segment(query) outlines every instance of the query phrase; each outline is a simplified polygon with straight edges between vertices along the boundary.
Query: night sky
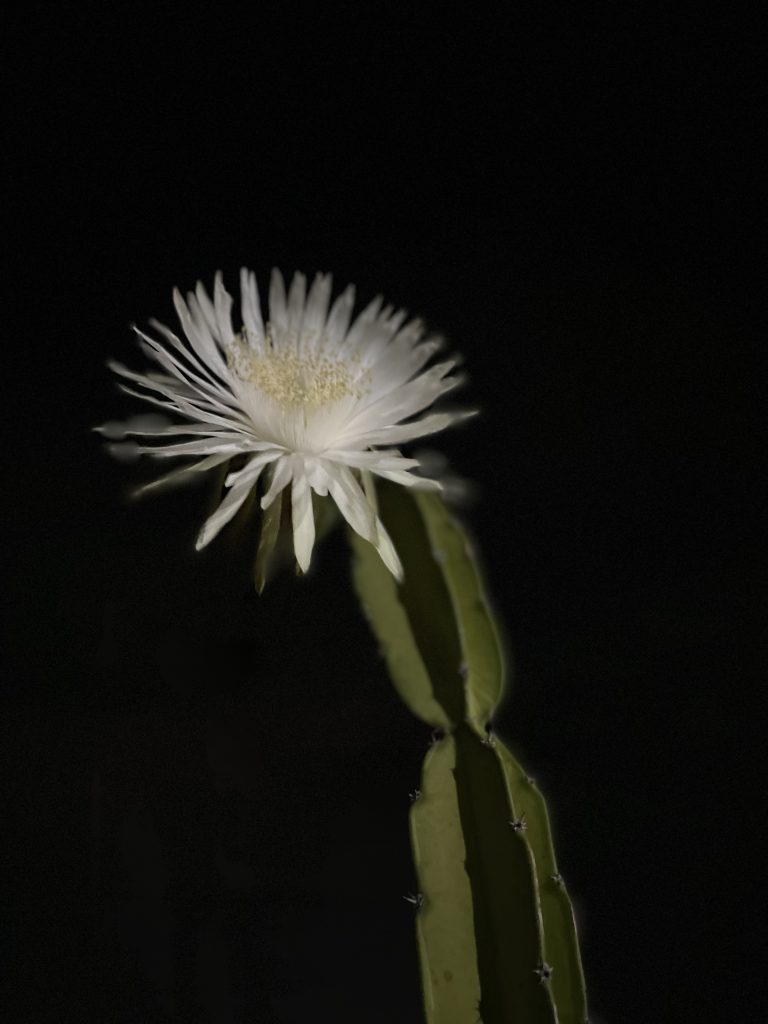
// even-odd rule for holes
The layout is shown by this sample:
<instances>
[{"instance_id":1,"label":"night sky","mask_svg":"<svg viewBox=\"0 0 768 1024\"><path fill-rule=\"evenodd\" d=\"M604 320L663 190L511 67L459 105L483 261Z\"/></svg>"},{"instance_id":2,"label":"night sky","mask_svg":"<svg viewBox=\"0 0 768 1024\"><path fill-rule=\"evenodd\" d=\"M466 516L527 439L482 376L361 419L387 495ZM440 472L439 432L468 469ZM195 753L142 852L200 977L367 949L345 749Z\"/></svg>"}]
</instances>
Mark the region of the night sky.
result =
<instances>
[{"instance_id":1,"label":"night sky","mask_svg":"<svg viewBox=\"0 0 768 1024\"><path fill-rule=\"evenodd\" d=\"M355 281L361 303L379 293L425 318L463 357L469 381L461 396L483 415L433 442L476 487L475 503L459 512L476 541L507 644L511 685L497 724L548 797L562 872L575 901L594 1022L764 1021L765 979L747 935L757 923L757 723L745 677L759 490L751 457L758 430L752 313L757 287L741 265L758 182L752 159L756 33L725 18L689 23L668 5L627 4L589 15L584 6L491 6L450 16L369 6L251 9L246 17L220 7L66 4L26 12L13 47L5 245L15 272L7 302L16 315L4 343L5 572L2 743L5 835L3 959L13 984L13 1020L35 1022L282 1024L311 1021L411 1024L422 1021L412 911L401 896L415 888L407 834L408 800L431 736L397 700L350 586L348 542L340 529L318 548L305 580L284 572L259 599L252 589L253 530L229 531L198 555L193 540L213 496L202 486L131 503L128 490L153 476L155 466L112 461L91 426L140 411L138 402L118 392L105 360L145 366L128 325L175 321L170 292L222 272L233 291L241 264L255 269L263 295L271 269L333 272L338 288Z\"/></svg>"}]
</instances>

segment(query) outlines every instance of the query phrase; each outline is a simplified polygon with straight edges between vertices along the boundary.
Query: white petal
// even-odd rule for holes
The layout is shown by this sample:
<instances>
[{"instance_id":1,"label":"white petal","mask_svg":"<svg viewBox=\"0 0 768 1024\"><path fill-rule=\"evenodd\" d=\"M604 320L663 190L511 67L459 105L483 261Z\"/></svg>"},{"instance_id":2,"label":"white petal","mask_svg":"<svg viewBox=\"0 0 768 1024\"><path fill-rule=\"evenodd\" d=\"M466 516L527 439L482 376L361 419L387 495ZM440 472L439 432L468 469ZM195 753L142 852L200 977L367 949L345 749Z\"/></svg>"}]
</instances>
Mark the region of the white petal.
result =
<instances>
[{"instance_id":1,"label":"white petal","mask_svg":"<svg viewBox=\"0 0 768 1024\"><path fill-rule=\"evenodd\" d=\"M228 376L228 371L226 365L210 331L200 317L193 318L191 309L194 309L194 296L190 296L190 307L185 303L178 289L174 289L173 297L176 310L185 333L192 347L202 361L215 370L226 380Z\"/></svg>"},{"instance_id":2,"label":"white petal","mask_svg":"<svg viewBox=\"0 0 768 1024\"><path fill-rule=\"evenodd\" d=\"M241 433L219 429L203 423L171 423L164 417L156 416L150 415L133 417L126 421L111 421L92 429L110 440L119 440L128 436L169 437L201 434L207 437L234 440L246 436Z\"/></svg>"},{"instance_id":3,"label":"white petal","mask_svg":"<svg viewBox=\"0 0 768 1024\"><path fill-rule=\"evenodd\" d=\"M405 470L419 466L417 459L406 458L395 450L385 451L365 451L333 449L323 454L327 458L355 468L375 470L375 466L389 470Z\"/></svg>"},{"instance_id":4,"label":"white petal","mask_svg":"<svg viewBox=\"0 0 768 1024\"><path fill-rule=\"evenodd\" d=\"M286 304L285 287L282 275L277 268L273 268L271 275L269 293L269 318L272 325L282 329L287 328L287 311Z\"/></svg>"},{"instance_id":5,"label":"white petal","mask_svg":"<svg viewBox=\"0 0 768 1024\"><path fill-rule=\"evenodd\" d=\"M304 467L308 477L310 485L313 491L322 497L328 495L328 478L324 469L320 466L315 458L309 459L304 458Z\"/></svg>"},{"instance_id":6,"label":"white petal","mask_svg":"<svg viewBox=\"0 0 768 1024\"><path fill-rule=\"evenodd\" d=\"M234 333L232 328L231 311L233 302L232 298L224 287L221 271L218 271L215 277L214 294L214 307L217 330L217 340L223 347L231 344Z\"/></svg>"},{"instance_id":7,"label":"white petal","mask_svg":"<svg viewBox=\"0 0 768 1024\"><path fill-rule=\"evenodd\" d=\"M211 336L215 338L216 334L216 318L214 306L209 297L206 289L202 282L198 280L196 284L195 292L188 295L188 300L191 312L199 321L201 325L206 327Z\"/></svg>"},{"instance_id":8,"label":"white petal","mask_svg":"<svg viewBox=\"0 0 768 1024\"><path fill-rule=\"evenodd\" d=\"M369 452L332 450L326 454L328 458L342 464L365 470L392 481L410 487L415 487L421 490L440 490L441 486L437 481L410 473L409 470L419 466L418 460L404 457L395 451L380 451Z\"/></svg>"},{"instance_id":9,"label":"white petal","mask_svg":"<svg viewBox=\"0 0 768 1024\"><path fill-rule=\"evenodd\" d=\"M370 471L383 478L407 487L422 491L438 491L442 490L442 484L438 481L426 477L398 471L393 471L382 469L372 466Z\"/></svg>"},{"instance_id":10,"label":"white petal","mask_svg":"<svg viewBox=\"0 0 768 1024\"><path fill-rule=\"evenodd\" d=\"M331 307L326 326L326 333L331 343L340 344L346 334L350 321L355 299L355 291L354 286L350 285L336 299Z\"/></svg>"},{"instance_id":11,"label":"white petal","mask_svg":"<svg viewBox=\"0 0 768 1024\"><path fill-rule=\"evenodd\" d=\"M177 394L172 394L172 400L166 401L144 393L122 384L117 384L120 390L154 406L168 410L200 422L214 424L241 433L245 436L251 436L249 427L245 423L226 418L209 411L209 407L203 408L201 402L197 407ZM240 420L246 420L243 415ZM230 415L235 416L234 410Z\"/></svg>"},{"instance_id":12,"label":"white petal","mask_svg":"<svg viewBox=\"0 0 768 1024\"><path fill-rule=\"evenodd\" d=\"M357 351L367 333L377 318L383 302L382 296L378 295L365 307L354 321L343 342L339 347L339 353L347 353Z\"/></svg>"},{"instance_id":13,"label":"white petal","mask_svg":"<svg viewBox=\"0 0 768 1024\"><path fill-rule=\"evenodd\" d=\"M138 374L115 360L109 360L107 365L113 372L150 390L174 399L178 397L185 398L192 392L196 394L198 398L202 397L208 405L216 400L208 396L201 396L187 385L166 376L154 373Z\"/></svg>"},{"instance_id":14,"label":"white petal","mask_svg":"<svg viewBox=\"0 0 768 1024\"><path fill-rule=\"evenodd\" d=\"M287 302L287 312L288 328L292 336L299 336L304 313L306 293L306 278L304 274L296 272L291 282Z\"/></svg>"},{"instance_id":15,"label":"white petal","mask_svg":"<svg viewBox=\"0 0 768 1024\"><path fill-rule=\"evenodd\" d=\"M178 363L186 373L189 369L189 366L215 388L231 396L231 377L227 368L227 375L225 380L206 363L200 360L188 344L184 346L178 337L164 325L154 319L150 319L149 324L162 334L164 338L186 361ZM134 325L132 329L138 336L151 345L157 345L156 340L150 337ZM170 357L170 353L165 349L166 354Z\"/></svg>"},{"instance_id":16,"label":"white petal","mask_svg":"<svg viewBox=\"0 0 768 1024\"><path fill-rule=\"evenodd\" d=\"M312 284L307 298L302 325L302 345L314 345L319 339L324 328L332 286L332 278L330 274L317 274Z\"/></svg>"},{"instance_id":17,"label":"white petal","mask_svg":"<svg viewBox=\"0 0 768 1024\"><path fill-rule=\"evenodd\" d=\"M229 441L216 438L206 438L202 440L189 441L176 444L152 446L146 445L140 445L132 441L115 444L110 447L114 454L126 453L130 451L136 454L149 454L155 457L191 456L219 453L228 453L229 457L253 449L244 441Z\"/></svg>"},{"instance_id":18,"label":"white petal","mask_svg":"<svg viewBox=\"0 0 768 1024\"><path fill-rule=\"evenodd\" d=\"M195 545L197 550L201 550L218 534L225 524L231 520L240 508L256 482L263 467L263 463L255 465L249 475L244 476L232 487L216 510L205 523L199 534Z\"/></svg>"},{"instance_id":19,"label":"white petal","mask_svg":"<svg viewBox=\"0 0 768 1024\"><path fill-rule=\"evenodd\" d=\"M396 311L388 318L388 322L393 331L397 331L408 316L408 312L404 308Z\"/></svg>"},{"instance_id":20,"label":"white petal","mask_svg":"<svg viewBox=\"0 0 768 1024\"><path fill-rule=\"evenodd\" d=\"M259 352L263 352L264 340L264 327L261 313L260 302L255 275L243 267L240 272L241 298L241 314L246 333L248 343Z\"/></svg>"},{"instance_id":21,"label":"white petal","mask_svg":"<svg viewBox=\"0 0 768 1024\"><path fill-rule=\"evenodd\" d=\"M193 419L215 423L248 434L251 425L242 412L222 405L212 398L207 398L173 381L169 384L162 383L153 376L137 374L115 361L109 361L108 366L116 373L150 390L158 393L171 400L171 407L188 415ZM122 389L147 401L151 401L150 397L122 385ZM168 407L166 403L154 402L153 404Z\"/></svg>"},{"instance_id":22,"label":"white petal","mask_svg":"<svg viewBox=\"0 0 768 1024\"><path fill-rule=\"evenodd\" d=\"M353 354L359 359L363 367L369 367L381 357L395 333L395 321L390 321L389 316L380 314L381 296L377 296L361 313L355 321L339 350L340 354L346 356Z\"/></svg>"},{"instance_id":23,"label":"white petal","mask_svg":"<svg viewBox=\"0 0 768 1024\"><path fill-rule=\"evenodd\" d=\"M237 402L230 387L226 387L213 379L210 375L206 378L202 377L186 366L177 358L166 350L155 340L137 330L141 339L140 346L145 353L166 371L173 379L178 380L193 390L208 396L225 405L236 406Z\"/></svg>"},{"instance_id":24,"label":"white petal","mask_svg":"<svg viewBox=\"0 0 768 1024\"><path fill-rule=\"evenodd\" d=\"M335 449L326 456L335 462L358 469L363 469L408 487L416 487L420 490L441 490L441 484L424 476L416 476L408 471L419 467L419 459L405 459L397 452L341 452Z\"/></svg>"},{"instance_id":25,"label":"white petal","mask_svg":"<svg viewBox=\"0 0 768 1024\"><path fill-rule=\"evenodd\" d=\"M180 483L192 478L195 474L206 471L231 459L231 454L214 454L206 457L198 462L179 467L137 488L132 492L134 497L138 497L151 490L157 489L169 484Z\"/></svg>"},{"instance_id":26,"label":"white petal","mask_svg":"<svg viewBox=\"0 0 768 1024\"><path fill-rule=\"evenodd\" d=\"M372 541L376 538L375 513L349 468L323 459L323 467L326 473L329 492L345 519L354 530L366 540Z\"/></svg>"},{"instance_id":27,"label":"white petal","mask_svg":"<svg viewBox=\"0 0 768 1024\"><path fill-rule=\"evenodd\" d=\"M397 320L388 318L386 322L373 324L360 344L361 357L372 381L372 390L379 391L384 385L387 390L414 376L439 347L439 341L435 338L419 346L418 341L424 334L424 323L417 318L401 330L396 332Z\"/></svg>"},{"instance_id":28,"label":"white petal","mask_svg":"<svg viewBox=\"0 0 768 1024\"><path fill-rule=\"evenodd\" d=\"M240 469L228 475L225 481L225 486L229 488L233 486L242 478L249 475L256 468L261 468L276 460L285 453L272 449L260 452L255 455Z\"/></svg>"},{"instance_id":29,"label":"white petal","mask_svg":"<svg viewBox=\"0 0 768 1024\"><path fill-rule=\"evenodd\" d=\"M463 383L463 379L457 376L447 376L454 363L443 363L432 368L408 383L396 388L367 405L360 406L356 414L345 427L340 440L345 440L359 433L382 427L417 414L429 406L439 397Z\"/></svg>"},{"instance_id":30,"label":"white petal","mask_svg":"<svg viewBox=\"0 0 768 1024\"><path fill-rule=\"evenodd\" d=\"M315 527L310 485L307 473L298 458L293 472L292 489L292 520L294 536L294 548L296 559L303 573L308 570L315 538Z\"/></svg>"},{"instance_id":31,"label":"white petal","mask_svg":"<svg viewBox=\"0 0 768 1024\"><path fill-rule=\"evenodd\" d=\"M479 410L471 409L448 412L431 413L422 418L403 424L395 424L356 435L354 441L367 445L380 445L398 444L425 436L442 430L467 418L477 415Z\"/></svg>"},{"instance_id":32,"label":"white petal","mask_svg":"<svg viewBox=\"0 0 768 1024\"><path fill-rule=\"evenodd\" d=\"M363 373L368 374L368 371L380 361L389 349L394 332L393 328L383 319L366 326L364 335L358 340L355 346L355 353L360 362ZM345 351L351 354L352 350L345 347Z\"/></svg>"},{"instance_id":33,"label":"white petal","mask_svg":"<svg viewBox=\"0 0 768 1024\"><path fill-rule=\"evenodd\" d=\"M109 421L92 429L109 440L120 440L130 434L149 435L154 435L166 433L170 427L177 428L167 418L154 414L144 414L133 417L126 421Z\"/></svg>"},{"instance_id":34,"label":"white petal","mask_svg":"<svg viewBox=\"0 0 768 1024\"><path fill-rule=\"evenodd\" d=\"M329 484L329 491L345 519L356 532L375 546L387 567L397 579L401 580L403 575L402 566L392 543L391 539L367 497L349 469L344 465L324 462Z\"/></svg>"},{"instance_id":35,"label":"white petal","mask_svg":"<svg viewBox=\"0 0 768 1024\"><path fill-rule=\"evenodd\" d=\"M372 391L384 393L408 381L416 375L442 346L441 340L434 337L420 344L414 344L415 332L403 331L390 342L366 371L371 382Z\"/></svg>"},{"instance_id":36,"label":"white petal","mask_svg":"<svg viewBox=\"0 0 768 1024\"><path fill-rule=\"evenodd\" d=\"M377 517L376 523L377 537L376 547L385 565L396 578L398 582L402 582L404 576L402 564L397 553L393 543L381 520Z\"/></svg>"},{"instance_id":37,"label":"white petal","mask_svg":"<svg viewBox=\"0 0 768 1024\"><path fill-rule=\"evenodd\" d=\"M274 500L276 496L290 481L293 470L292 456L288 455L284 455L274 463L272 478L269 488L266 493L261 497L261 509L265 511Z\"/></svg>"}]
</instances>

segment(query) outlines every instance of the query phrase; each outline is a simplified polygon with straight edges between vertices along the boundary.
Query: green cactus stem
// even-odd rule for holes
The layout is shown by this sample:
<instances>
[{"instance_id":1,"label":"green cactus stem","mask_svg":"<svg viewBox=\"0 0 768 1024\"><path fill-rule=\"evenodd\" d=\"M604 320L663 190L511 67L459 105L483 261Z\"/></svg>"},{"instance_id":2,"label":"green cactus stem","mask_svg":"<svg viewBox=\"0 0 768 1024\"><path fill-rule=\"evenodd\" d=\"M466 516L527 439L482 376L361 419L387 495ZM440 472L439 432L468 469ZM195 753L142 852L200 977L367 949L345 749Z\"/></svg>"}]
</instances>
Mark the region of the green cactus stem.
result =
<instances>
[{"instance_id":1,"label":"green cactus stem","mask_svg":"<svg viewBox=\"0 0 768 1024\"><path fill-rule=\"evenodd\" d=\"M439 732L425 759L419 793L411 808L412 849L419 887L416 930L427 1024L584 1024L587 1018L585 989L571 904L556 865L546 807L540 793L489 725L503 693L504 668L497 628L484 591L477 563L465 533L438 496L385 485L379 491L380 513L403 561L405 577L401 586L393 579L370 544L354 536L356 589L385 657L395 688L411 712Z\"/></svg>"}]
</instances>

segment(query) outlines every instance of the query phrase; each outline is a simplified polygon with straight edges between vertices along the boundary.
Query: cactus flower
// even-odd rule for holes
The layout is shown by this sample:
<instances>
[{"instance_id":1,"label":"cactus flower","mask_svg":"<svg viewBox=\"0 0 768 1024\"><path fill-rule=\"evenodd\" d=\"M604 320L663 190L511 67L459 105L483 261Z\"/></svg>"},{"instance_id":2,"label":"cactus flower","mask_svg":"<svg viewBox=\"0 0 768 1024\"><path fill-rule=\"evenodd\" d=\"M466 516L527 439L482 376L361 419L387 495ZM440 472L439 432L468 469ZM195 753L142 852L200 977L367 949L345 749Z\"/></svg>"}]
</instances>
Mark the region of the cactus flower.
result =
<instances>
[{"instance_id":1,"label":"cactus flower","mask_svg":"<svg viewBox=\"0 0 768 1024\"><path fill-rule=\"evenodd\" d=\"M281 273L272 271L267 321L263 320L255 275L243 268L240 278L240 325L232 324L232 301L218 272L211 300L201 283L185 300L176 289L174 300L184 339L156 321L150 323L161 340L135 328L142 350L160 368L139 374L112 360L111 369L134 386L121 385L122 389L174 415L173 421L145 415L96 428L113 442L113 454L125 456L180 457L190 460L141 489L179 482L231 460L223 500L203 525L196 542L198 550L207 545L236 514L262 477L261 508L266 511L288 489L295 556L301 571L308 569L316 536L312 494L329 495L354 531L375 546L388 569L400 580L402 564L378 515L371 483L372 474L411 488L440 489L439 481L414 473L420 463L392 447L440 431L472 413L467 410L428 411L434 402L460 383L454 359L428 365L442 344L438 338L426 335L422 323L376 298L353 320L354 289L351 285L331 303L332 276L318 274L307 292L305 275L295 273L287 293Z\"/></svg>"}]
</instances>

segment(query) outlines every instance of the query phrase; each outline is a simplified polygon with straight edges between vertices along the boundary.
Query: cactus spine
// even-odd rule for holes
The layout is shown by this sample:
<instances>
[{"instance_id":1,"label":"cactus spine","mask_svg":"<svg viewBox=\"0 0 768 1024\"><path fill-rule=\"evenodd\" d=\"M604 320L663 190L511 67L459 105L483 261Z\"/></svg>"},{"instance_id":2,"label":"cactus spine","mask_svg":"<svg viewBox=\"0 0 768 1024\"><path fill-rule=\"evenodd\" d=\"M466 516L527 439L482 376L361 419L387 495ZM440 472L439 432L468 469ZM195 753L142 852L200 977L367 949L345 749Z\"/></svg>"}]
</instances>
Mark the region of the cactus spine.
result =
<instances>
[{"instance_id":1,"label":"cactus spine","mask_svg":"<svg viewBox=\"0 0 768 1024\"><path fill-rule=\"evenodd\" d=\"M556 866L546 808L540 793L499 738L488 730L503 689L503 661L495 624L466 535L437 495L383 485L379 492L380 512L403 562L406 578L400 587L387 571L373 547L355 536L355 585L368 618L382 648L396 690L412 712L436 731L434 744L426 755L420 787L411 807L410 829L419 889L415 924L427 1024L584 1024L587 1018L585 989L571 904Z\"/></svg>"}]
</instances>

